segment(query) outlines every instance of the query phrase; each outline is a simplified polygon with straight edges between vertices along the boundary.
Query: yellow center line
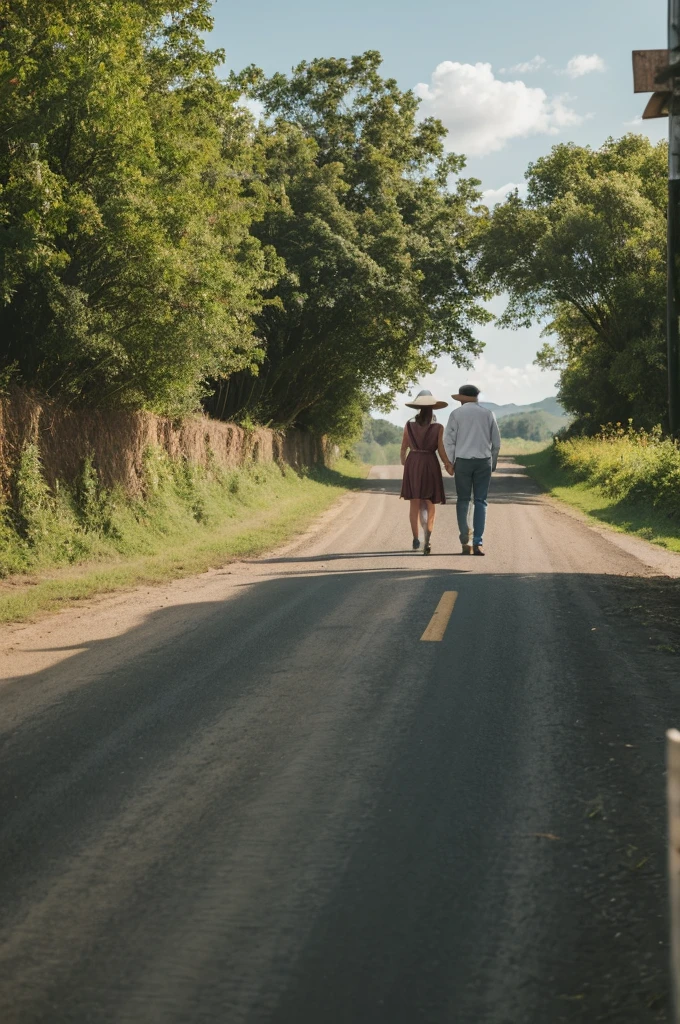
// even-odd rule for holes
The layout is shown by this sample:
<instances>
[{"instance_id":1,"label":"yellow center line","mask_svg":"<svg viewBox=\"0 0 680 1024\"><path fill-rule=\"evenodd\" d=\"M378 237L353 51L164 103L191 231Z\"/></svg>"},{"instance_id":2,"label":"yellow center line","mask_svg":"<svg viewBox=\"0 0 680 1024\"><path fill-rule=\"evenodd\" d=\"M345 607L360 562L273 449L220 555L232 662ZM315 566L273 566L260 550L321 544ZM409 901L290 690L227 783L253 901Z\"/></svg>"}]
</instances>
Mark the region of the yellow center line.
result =
<instances>
[{"instance_id":1,"label":"yellow center line","mask_svg":"<svg viewBox=\"0 0 680 1024\"><path fill-rule=\"evenodd\" d=\"M455 605L458 594L455 590L444 592L428 625L421 637L421 641L440 641L442 640Z\"/></svg>"}]
</instances>

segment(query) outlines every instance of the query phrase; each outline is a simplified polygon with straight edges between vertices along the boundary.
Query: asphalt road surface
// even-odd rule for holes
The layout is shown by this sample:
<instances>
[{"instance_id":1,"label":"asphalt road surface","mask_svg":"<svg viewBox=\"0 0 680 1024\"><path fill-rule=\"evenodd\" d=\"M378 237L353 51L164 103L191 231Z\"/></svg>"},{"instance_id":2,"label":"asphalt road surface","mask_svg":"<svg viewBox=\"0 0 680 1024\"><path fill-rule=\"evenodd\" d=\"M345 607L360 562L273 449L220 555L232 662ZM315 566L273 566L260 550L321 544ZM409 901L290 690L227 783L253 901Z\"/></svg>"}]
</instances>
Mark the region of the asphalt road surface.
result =
<instances>
[{"instance_id":1,"label":"asphalt road surface","mask_svg":"<svg viewBox=\"0 0 680 1024\"><path fill-rule=\"evenodd\" d=\"M118 596L4 634L0 696L0 1022L8 1024L533 1024L667 1021L663 733L680 719L678 657L646 621L645 586L678 586L651 564L538 495L533 485L506 460L494 480L485 559L459 556L453 503L439 510L431 557L411 552L406 506L397 500L400 467L379 470L310 535L277 554L154 590ZM457 594L450 618L439 621L440 641L420 640L444 595Z\"/></svg>"}]
</instances>

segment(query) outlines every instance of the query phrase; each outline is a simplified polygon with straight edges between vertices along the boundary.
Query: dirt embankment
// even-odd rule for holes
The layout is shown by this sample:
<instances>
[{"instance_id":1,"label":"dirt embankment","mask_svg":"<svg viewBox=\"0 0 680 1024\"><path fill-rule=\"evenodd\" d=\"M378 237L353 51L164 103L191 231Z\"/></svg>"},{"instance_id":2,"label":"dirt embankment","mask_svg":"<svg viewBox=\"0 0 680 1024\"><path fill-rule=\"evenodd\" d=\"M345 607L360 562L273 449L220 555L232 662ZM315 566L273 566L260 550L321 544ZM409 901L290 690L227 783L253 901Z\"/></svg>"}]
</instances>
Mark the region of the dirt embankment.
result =
<instances>
[{"instance_id":1,"label":"dirt embankment","mask_svg":"<svg viewBox=\"0 0 680 1024\"><path fill-rule=\"evenodd\" d=\"M0 496L9 497L11 483L22 451L28 443L35 443L41 453L44 475L52 488L58 480L70 485L77 477L86 456L92 457L102 484L107 487L121 486L133 496L142 490L144 475L144 453L151 447L163 449L172 459L186 459L200 466L233 469L254 462L283 462L297 469L325 461L325 446L322 440L297 431L284 433L265 428L247 431L237 426L198 416L173 419L144 412L108 409L73 409L17 389L0 400Z\"/></svg>"}]
</instances>

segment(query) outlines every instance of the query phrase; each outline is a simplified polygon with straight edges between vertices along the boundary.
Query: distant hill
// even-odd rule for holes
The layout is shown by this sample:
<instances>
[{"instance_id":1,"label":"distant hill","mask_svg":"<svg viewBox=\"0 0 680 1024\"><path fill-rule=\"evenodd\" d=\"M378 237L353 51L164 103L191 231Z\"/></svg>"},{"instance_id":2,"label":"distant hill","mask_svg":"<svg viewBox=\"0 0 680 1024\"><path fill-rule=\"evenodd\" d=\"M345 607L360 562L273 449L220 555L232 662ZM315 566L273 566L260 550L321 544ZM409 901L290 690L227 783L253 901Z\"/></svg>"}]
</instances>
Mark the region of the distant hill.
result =
<instances>
[{"instance_id":1,"label":"distant hill","mask_svg":"<svg viewBox=\"0 0 680 1024\"><path fill-rule=\"evenodd\" d=\"M482 402L481 404L493 411L497 419L521 413L544 412L552 416L558 416L566 421L561 425L563 426L572 419L571 418L557 400L556 397L552 396L541 401L526 405L517 405L513 403L505 405L498 405L494 403Z\"/></svg>"},{"instance_id":2,"label":"distant hill","mask_svg":"<svg viewBox=\"0 0 680 1024\"><path fill-rule=\"evenodd\" d=\"M552 437L572 421L554 396L538 402L526 405L509 404L501 405L485 402L481 404L493 411L499 421L502 437L509 439L516 438L535 443L542 442L549 443ZM400 450L403 428L385 420L365 415L363 436L355 446L355 452L362 461L369 464L398 464L400 460ZM451 410L449 407L440 416L440 422L445 423Z\"/></svg>"},{"instance_id":3,"label":"distant hill","mask_svg":"<svg viewBox=\"0 0 680 1024\"><path fill-rule=\"evenodd\" d=\"M509 438L521 438L528 441L548 441L565 426L569 423L568 417L556 416L541 410L535 410L528 412L520 412L510 415L505 415L498 420L502 436Z\"/></svg>"}]
</instances>

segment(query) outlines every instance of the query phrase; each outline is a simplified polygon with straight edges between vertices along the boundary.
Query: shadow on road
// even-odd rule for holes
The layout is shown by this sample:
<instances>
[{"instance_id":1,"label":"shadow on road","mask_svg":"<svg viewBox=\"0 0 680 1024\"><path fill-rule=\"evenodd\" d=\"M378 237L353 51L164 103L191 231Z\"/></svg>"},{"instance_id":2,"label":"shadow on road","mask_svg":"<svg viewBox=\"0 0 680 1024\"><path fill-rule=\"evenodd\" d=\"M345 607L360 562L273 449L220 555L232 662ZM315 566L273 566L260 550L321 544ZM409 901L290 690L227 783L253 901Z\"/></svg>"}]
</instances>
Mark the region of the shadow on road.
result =
<instances>
[{"instance_id":1,"label":"shadow on road","mask_svg":"<svg viewBox=\"0 0 680 1024\"><path fill-rule=\"evenodd\" d=\"M299 556L264 558L245 560L248 564L260 565L294 563L322 563L339 560L352 560L402 557L409 560L416 559L424 559L422 548L416 551L412 550L376 551L334 553L310 556ZM435 557L453 557L461 555L461 551L441 552L437 550ZM463 572L468 570L457 568L452 572Z\"/></svg>"},{"instance_id":2,"label":"shadow on road","mask_svg":"<svg viewBox=\"0 0 680 1024\"><path fill-rule=\"evenodd\" d=\"M615 1019L621 1024L666 1020L666 961L663 731L678 715L677 661L659 642L679 601L679 581L579 574L503 575L428 569L424 558L417 573L394 569L257 579L231 600L163 608L123 635L91 642L51 669L11 680L0 689L0 904L0 973L11 980L0 1000L6 1019L111 1020L119 1014L135 1024L151 1019L161 990L174 1020L247 1020L256 1024L410 1024L419 1019L460 1024ZM419 642L442 593L454 586L459 597L443 643ZM261 561L332 562L355 554Z\"/></svg>"},{"instance_id":3,"label":"shadow on road","mask_svg":"<svg viewBox=\"0 0 680 1024\"><path fill-rule=\"evenodd\" d=\"M510 460L501 458L492 479L489 497L490 503L535 504L542 500L539 487L525 472L522 467ZM401 489L401 466L390 466L377 469L391 471L399 475L392 478L351 478L348 485L347 478L330 470L324 470L324 474L329 475L340 486L348 486L352 489L374 494L385 494L399 496ZM455 503L456 493L454 479L445 474L443 476L447 501Z\"/></svg>"}]
</instances>

